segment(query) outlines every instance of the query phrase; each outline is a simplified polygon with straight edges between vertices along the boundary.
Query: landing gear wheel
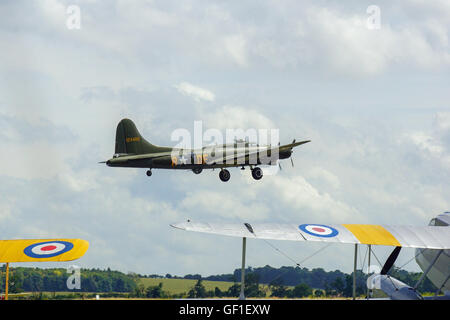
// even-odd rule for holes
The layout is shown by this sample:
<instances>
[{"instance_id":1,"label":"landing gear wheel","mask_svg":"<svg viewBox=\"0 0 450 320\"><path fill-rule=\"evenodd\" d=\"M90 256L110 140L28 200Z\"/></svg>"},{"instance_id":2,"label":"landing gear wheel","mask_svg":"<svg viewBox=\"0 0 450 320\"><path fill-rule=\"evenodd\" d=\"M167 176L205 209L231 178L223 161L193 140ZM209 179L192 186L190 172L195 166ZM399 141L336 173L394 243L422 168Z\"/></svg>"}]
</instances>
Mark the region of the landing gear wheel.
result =
<instances>
[{"instance_id":1,"label":"landing gear wheel","mask_svg":"<svg viewBox=\"0 0 450 320\"><path fill-rule=\"evenodd\" d=\"M201 168L196 168L191 170L196 174L200 174L201 173L203 169Z\"/></svg>"},{"instance_id":2,"label":"landing gear wheel","mask_svg":"<svg viewBox=\"0 0 450 320\"><path fill-rule=\"evenodd\" d=\"M152 174L152 171L150 170L149 169L146 173L149 178Z\"/></svg>"},{"instance_id":3,"label":"landing gear wheel","mask_svg":"<svg viewBox=\"0 0 450 320\"><path fill-rule=\"evenodd\" d=\"M256 168L252 169L252 177L256 180L260 180L263 176L263 172L261 168L257 167L254 167Z\"/></svg>"},{"instance_id":4,"label":"landing gear wheel","mask_svg":"<svg viewBox=\"0 0 450 320\"><path fill-rule=\"evenodd\" d=\"M219 179L220 177L221 181L226 182L230 179L231 176L229 171L225 169L222 169L219 174Z\"/></svg>"}]
</instances>

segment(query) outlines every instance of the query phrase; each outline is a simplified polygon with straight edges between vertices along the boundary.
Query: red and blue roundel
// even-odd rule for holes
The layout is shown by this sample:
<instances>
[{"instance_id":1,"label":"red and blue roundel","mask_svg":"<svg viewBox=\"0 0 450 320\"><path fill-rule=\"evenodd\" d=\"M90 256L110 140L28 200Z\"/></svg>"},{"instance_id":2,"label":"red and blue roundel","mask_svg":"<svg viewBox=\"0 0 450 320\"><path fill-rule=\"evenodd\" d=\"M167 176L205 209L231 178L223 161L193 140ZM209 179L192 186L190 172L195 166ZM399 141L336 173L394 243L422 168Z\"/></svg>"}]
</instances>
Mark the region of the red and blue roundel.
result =
<instances>
[{"instance_id":1,"label":"red and blue roundel","mask_svg":"<svg viewBox=\"0 0 450 320\"><path fill-rule=\"evenodd\" d=\"M75 246L71 242L63 241L49 241L47 242L42 242L33 244L29 246L24 249L24 253L28 256L34 258L47 258L56 256L62 254L71 250Z\"/></svg>"},{"instance_id":2,"label":"red and blue roundel","mask_svg":"<svg viewBox=\"0 0 450 320\"><path fill-rule=\"evenodd\" d=\"M326 237L324 238L334 237L340 232L334 228L329 226L316 224L301 224L303 225L299 225L299 229L311 235L319 237Z\"/></svg>"}]
</instances>

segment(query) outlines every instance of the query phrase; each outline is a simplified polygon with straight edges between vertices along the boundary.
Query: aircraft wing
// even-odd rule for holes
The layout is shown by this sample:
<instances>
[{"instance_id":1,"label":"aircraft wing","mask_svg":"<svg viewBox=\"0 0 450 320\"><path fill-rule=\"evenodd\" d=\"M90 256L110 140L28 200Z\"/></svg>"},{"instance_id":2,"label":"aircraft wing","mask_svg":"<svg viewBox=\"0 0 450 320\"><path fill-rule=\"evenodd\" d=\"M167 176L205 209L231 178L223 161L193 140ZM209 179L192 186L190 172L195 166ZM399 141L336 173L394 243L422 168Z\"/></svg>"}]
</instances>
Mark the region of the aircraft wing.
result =
<instances>
[{"instance_id":1,"label":"aircraft wing","mask_svg":"<svg viewBox=\"0 0 450 320\"><path fill-rule=\"evenodd\" d=\"M69 261L77 259L84 255L90 245L87 241L79 239L28 239L26 240L0 240L0 263L13 262L32 262L55 261Z\"/></svg>"},{"instance_id":2,"label":"aircraft wing","mask_svg":"<svg viewBox=\"0 0 450 320\"><path fill-rule=\"evenodd\" d=\"M254 157L255 163L258 155L264 155L269 158L269 152L278 152L284 149L291 149L300 145L310 142L310 140L295 142L295 139L293 143L281 146L265 147L255 147L245 148L245 150L240 150L236 152L234 149L227 150L223 149L223 153L219 156L209 158L206 162L208 164L213 164L218 162L223 163L231 163L236 162L239 164L245 163L246 158L250 158Z\"/></svg>"},{"instance_id":3,"label":"aircraft wing","mask_svg":"<svg viewBox=\"0 0 450 320\"><path fill-rule=\"evenodd\" d=\"M443 249L450 249L450 227L430 226L390 226L355 224L325 225L321 224L251 224L247 223L237 224L226 224L200 223L188 221L171 225L172 227L188 231L201 232L221 235L262 239L302 241L315 241L392 246L398 246L416 248Z\"/></svg>"}]
</instances>

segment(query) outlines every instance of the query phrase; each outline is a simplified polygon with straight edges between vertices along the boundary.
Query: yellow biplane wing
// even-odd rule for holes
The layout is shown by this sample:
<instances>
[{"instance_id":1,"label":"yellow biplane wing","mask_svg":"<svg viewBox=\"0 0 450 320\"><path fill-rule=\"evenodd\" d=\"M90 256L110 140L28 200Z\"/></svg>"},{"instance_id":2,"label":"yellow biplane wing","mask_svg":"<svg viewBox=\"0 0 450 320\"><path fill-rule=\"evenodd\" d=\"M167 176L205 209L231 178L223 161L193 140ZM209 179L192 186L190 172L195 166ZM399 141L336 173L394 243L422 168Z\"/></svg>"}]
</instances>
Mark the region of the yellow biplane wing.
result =
<instances>
[{"instance_id":1,"label":"yellow biplane wing","mask_svg":"<svg viewBox=\"0 0 450 320\"><path fill-rule=\"evenodd\" d=\"M83 256L89 247L89 243L85 240L79 239L27 239L25 240L0 240L0 263L25 262L37 262L60 261L69 261L77 259Z\"/></svg>"}]
</instances>

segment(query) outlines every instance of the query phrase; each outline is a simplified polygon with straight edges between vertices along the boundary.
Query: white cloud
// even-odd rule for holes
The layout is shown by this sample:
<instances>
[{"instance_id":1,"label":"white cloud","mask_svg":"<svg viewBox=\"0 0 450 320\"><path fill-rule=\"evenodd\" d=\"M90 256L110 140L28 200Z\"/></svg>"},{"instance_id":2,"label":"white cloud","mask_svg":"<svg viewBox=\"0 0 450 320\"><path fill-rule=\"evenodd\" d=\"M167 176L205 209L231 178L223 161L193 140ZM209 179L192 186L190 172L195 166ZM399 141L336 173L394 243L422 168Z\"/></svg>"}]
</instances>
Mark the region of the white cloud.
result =
<instances>
[{"instance_id":1,"label":"white cloud","mask_svg":"<svg viewBox=\"0 0 450 320\"><path fill-rule=\"evenodd\" d=\"M241 66L246 66L248 63L247 51L246 44L247 46L246 40L242 34L226 36L223 39L223 46L225 49L236 63Z\"/></svg>"},{"instance_id":2,"label":"white cloud","mask_svg":"<svg viewBox=\"0 0 450 320\"><path fill-rule=\"evenodd\" d=\"M68 5L66 6L58 0L45 0L40 3L40 9L51 24L52 23L56 28L64 29L66 25L66 20L68 16L66 12Z\"/></svg>"},{"instance_id":3,"label":"white cloud","mask_svg":"<svg viewBox=\"0 0 450 320\"><path fill-rule=\"evenodd\" d=\"M69 169L67 161L75 152L70 152L66 150L67 148L61 146L57 147L45 142L38 142L34 143L2 143L1 147L8 151L8 157L4 158L0 167L0 174L28 179L40 178L53 176L59 172L63 172Z\"/></svg>"},{"instance_id":4,"label":"white cloud","mask_svg":"<svg viewBox=\"0 0 450 320\"><path fill-rule=\"evenodd\" d=\"M207 126L211 128L223 129L243 129L244 131L248 129L276 129L276 125L266 116L255 108L231 105L226 105L218 109L209 111L204 111L203 118Z\"/></svg>"},{"instance_id":5,"label":"white cloud","mask_svg":"<svg viewBox=\"0 0 450 320\"><path fill-rule=\"evenodd\" d=\"M301 176L283 177L285 176L276 176L271 182L274 195L274 199L280 199L289 207L294 211L305 216L305 213L314 213L314 221L329 221L345 223L345 221L351 221L360 215L358 211L341 201L333 199L329 194L320 192Z\"/></svg>"},{"instance_id":6,"label":"white cloud","mask_svg":"<svg viewBox=\"0 0 450 320\"><path fill-rule=\"evenodd\" d=\"M430 135L423 132L416 132L410 134L409 137L412 141L415 144L423 150L424 150L437 157L441 156L444 150L443 146L433 137Z\"/></svg>"},{"instance_id":7,"label":"white cloud","mask_svg":"<svg viewBox=\"0 0 450 320\"><path fill-rule=\"evenodd\" d=\"M12 204L8 202L10 202L10 201L2 197L0 197L1 202L0 205L0 222L4 224L8 223L13 217L12 214Z\"/></svg>"},{"instance_id":8,"label":"white cloud","mask_svg":"<svg viewBox=\"0 0 450 320\"><path fill-rule=\"evenodd\" d=\"M439 132L444 133L450 132L450 112L437 112L435 118L435 122L436 126L439 131Z\"/></svg>"},{"instance_id":9,"label":"white cloud","mask_svg":"<svg viewBox=\"0 0 450 320\"><path fill-rule=\"evenodd\" d=\"M304 50L308 62L312 60L314 64L320 61L340 74L345 73L363 75L379 74L386 71L389 67L405 65L428 69L435 69L450 66L450 55L448 51L448 46L442 33L443 24L430 25L419 21L405 26L401 24L395 25L383 14L390 9L381 9L382 17L381 28L376 30L367 29L365 12L358 12L350 13L318 7L310 7L304 19L299 20L296 36L292 39L298 50L300 60ZM436 35L440 40L438 45L433 45L427 37L426 32Z\"/></svg>"},{"instance_id":10,"label":"white cloud","mask_svg":"<svg viewBox=\"0 0 450 320\"><path fill-rule=\"evenodd\" d=\"M450 113L446 112L439 112L434 115L433 128L426 131L418 131L405 133L403 141L412 142L417 148L419 155L424 158L428 158L436 163L440 164L443 167L440 169L450 169Z\"/></svg>"},{"instance_id":11,"label":"white cloud","mask_svg":"<svg viewBox=\"0 0 450 320\"><path fill-rule=\"evenodd\" d=\"M209 190L198 190L195 192L191 192L187 193L181 204L181 209L190 212L198 212L206 209L207 213L215 219L221 218L224 222L228 219L235 219L253 221L263 220L270 215L270 210L263 202L253 201L246 201L243 195L239 195L228 192L227 193Z\"/></svg>"},{"instance_id":12,"label":"white cloud","mask_svg":"<svg viewBox=\"0 0 450 320\"><path fill-rule=\"evenodd\" d=\"M210 91L206 89L196 86L193 85L187 82L183 82L175 86L179 92L183 94L191 97L198 101L202 100L211 102L215 100L215 94Z\"/></svg>"},{"instance_id":13,"label":"white cloud","mask_svg":"<svg viewBox=\"0 0 450 320\"><path fill-rule=\"evenodd\" d=\"M335 189L339 189L341 186L340 180L339 179L336 175L329 171L325 169L318 167L313 167L307 174L308 174L308 176L314 179L318 179L331 186Z\"/></svg>"}]
</instances>

